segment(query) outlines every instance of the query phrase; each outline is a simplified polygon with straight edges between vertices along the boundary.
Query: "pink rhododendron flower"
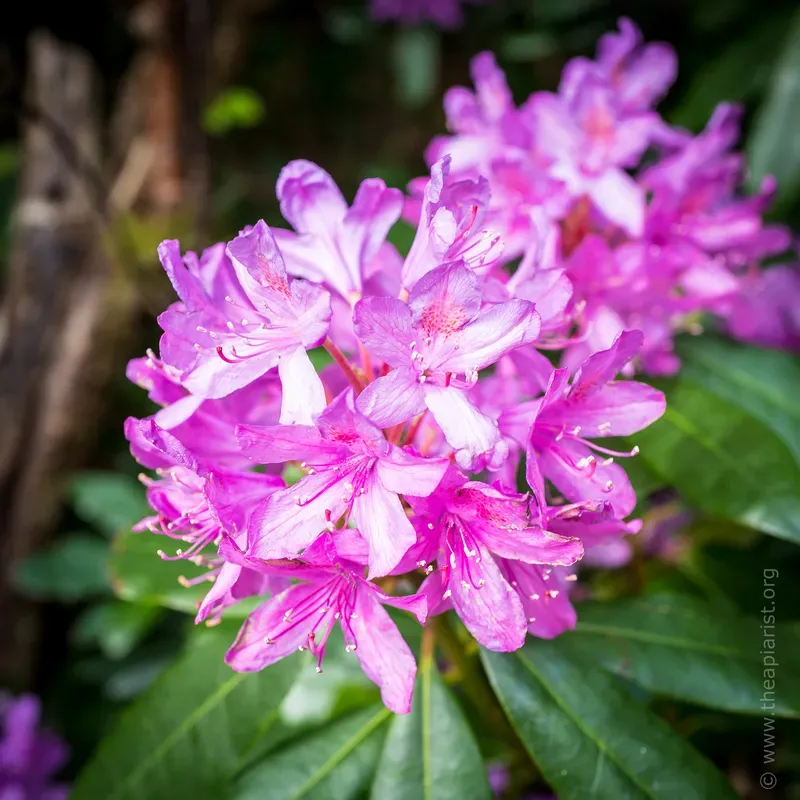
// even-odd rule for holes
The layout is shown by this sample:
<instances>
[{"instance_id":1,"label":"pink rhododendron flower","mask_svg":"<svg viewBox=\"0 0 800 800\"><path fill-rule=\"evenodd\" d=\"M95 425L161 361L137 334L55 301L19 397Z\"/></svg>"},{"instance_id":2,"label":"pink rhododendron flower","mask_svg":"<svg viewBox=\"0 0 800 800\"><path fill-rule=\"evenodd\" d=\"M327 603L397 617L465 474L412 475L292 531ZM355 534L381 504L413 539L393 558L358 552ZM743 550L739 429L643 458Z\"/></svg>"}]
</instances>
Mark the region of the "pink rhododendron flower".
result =
<instances>
[{"instance_id":1,"label":"pink rhododendron flower","mask_svg":"<svg viewBox=\"0 0 800 800\"><path fill-rule=\"evenodd\" d=\"M165 242L158 248L162 263L182 301L160 316L159 321L165 331L161 346L163 360L181 370L181 382L195 396L212 399L223 397L246 386L277 365L284 390L281 417L282 422L307 422L324 407L324 392L305 350L324 340L330 321L330 301L328 293L318 285L301 281L289 282L282 255L269 228L261 220L251 231L236 238L228 246L229 261L225 260L216 277L219 286L205 287L202 266L191 254L182 261L177 241Z\"/></svg>"},{"instance_id":2,"label":"pink rhododendron flower","mask_svg":"<svg viewBox=\"0 0 800 800\"><path fill-rule=\"evenodd\" d=\"M394 568L415 541L414 530L403 509L399 494L414 491L423 496L435 490L448 465L444 459L423 457L388 443L381 430L354 407L352 390L348 390L332 402L320 416L315 427L298 425L266 427L241 426L240 441L245 452L259 463L272 463L301 458L309 473L294 485L270 495L252 515L247 553L263 559L297 556L324 531L332 531L343 514L351 516L370 546L369 557L370 576L384 575Z\"/></svg>"},{"instance_id":3,"label":"pink rhododendron flower","mask_svg":"<svg viewBox=\"0 0 800 800\"><path fill-rule=\"evenodd\" d=\"M268 576L279 574L300 581L264 603L250 615L226 657L226 662L239 671L259 670L299 650L310 650L317 659L317 671L321 672L328 637L335 624L339 624L344 635L346 649L355 653L368 677L380 687L383 701L395 713L410 712L416 667L413 655L383 606L388 605L410 611L424 624L427 614L427 601L423 595L389 596L362 576L368 548L359 546L358 531L349 530L332 535L328 533L321 535L298 561L270 562L246 556L228 539L221 550L230 561L239 563L243 568L262 571Z\"/></svg>"},{"instance_id":4,"label":"pink rhododendron flower","mask_svg":"<svg viewBox=\"0 0 800 800\"><path fill-rule=\"evenodd\" d=\"M385 375L378 378L360 394L357 405L361 411L383 427L399 424L428 409L455 450L458 463L469 469L482 454L499 467L506 455L496 424L470 403L466 391L478 381L478 373L514 348L534 342L540 332L540 321L533 304L523 300L512 300L482 309L478 281L473 272L462 263L440 266L428 273L414 286L407 304L393 298L365 298L355 307L354 317L356 334L370 352L393 368Z\"/></svg>"},{"instance_id":5,"label":"pink rhododendron flower","mask_svg":"<svg viewBox=\"0 0 800 800\"><path fill-rule=\"evenodd\" d=\"M739 135L740 109L723 102L699 135L670 127L654 108L676 77L676 54L664 43L645 44L635 24L622 18L618 31L601 37L595 60L579 57L567 63L557 92L536 92L518 107L492 54L482 52L472 60L473 91L455 86L445 94L444 104L450 136L435 137L425 154L429 165L449 158L449 180L454 184L488 178L489 202L481 204L481 224L505 239L505 250L479 273L495 293L528 300L525 283L542 270L562 270L572 287L572 300L561 320L561 341L571 342L561 366L575 368L595 351L608 348L623 330L638 329L645 335L637 369L651 374L673 374L681 367L672 342L677 332L699 330L698 316L707 312L725 319L734 335L748 336L747 297L762 290L756 280L759 260L789 250L792 242L786 229L764 223L763 216L775 192L775 181L767 176L755 197L742 196L743 158L733 150ZM791 346L791 311L761 340L774 346ZM501 267L521 255L522 262L512 277ZM413 196L420 196L422 178L408 185Z\"/></svg>"},{"instance_id":6,"label":"pink rhododendron flower","mask_svg":"<svg viewBox=\"0 0 800 800\"><path fill-rule=\"evenodd\" d=\"M470 632L484 646L495 651L514 651L524 643L528 623L522 603L501 569L502 560L539 565L571 565L583 555L583 547L578 539L564 537L545 530L537 525L537 515L530 510L531 498L468 479L453 469L435 493L425 499L411 498L419 534L419 542L409 555L423 567L435 560L437 567L423 586L429 597L432 612L448 599Z\"/></svg>"}]
</instances>

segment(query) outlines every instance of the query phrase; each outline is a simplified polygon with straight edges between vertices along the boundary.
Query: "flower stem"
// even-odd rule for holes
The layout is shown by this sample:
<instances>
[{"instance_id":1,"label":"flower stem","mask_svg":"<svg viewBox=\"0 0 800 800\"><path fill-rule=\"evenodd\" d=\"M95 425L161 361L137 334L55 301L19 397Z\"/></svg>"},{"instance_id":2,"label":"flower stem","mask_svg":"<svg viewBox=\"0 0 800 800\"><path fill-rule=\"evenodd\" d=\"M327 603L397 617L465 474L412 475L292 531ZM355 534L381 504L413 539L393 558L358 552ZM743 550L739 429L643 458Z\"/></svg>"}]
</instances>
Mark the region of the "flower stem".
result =
<instances>
[{"instance_id":1,"label":"flower stem","mask_svg":"<svg viewBox=\"0 0 800 800\"><path fill-rule=\"evenodd\" d=\"M348 381L354 389L357 396L361 392L364 387L345 356L329 337L324 340L323 346L337 364L342 370Z\"/></svg>"}]
</instances>

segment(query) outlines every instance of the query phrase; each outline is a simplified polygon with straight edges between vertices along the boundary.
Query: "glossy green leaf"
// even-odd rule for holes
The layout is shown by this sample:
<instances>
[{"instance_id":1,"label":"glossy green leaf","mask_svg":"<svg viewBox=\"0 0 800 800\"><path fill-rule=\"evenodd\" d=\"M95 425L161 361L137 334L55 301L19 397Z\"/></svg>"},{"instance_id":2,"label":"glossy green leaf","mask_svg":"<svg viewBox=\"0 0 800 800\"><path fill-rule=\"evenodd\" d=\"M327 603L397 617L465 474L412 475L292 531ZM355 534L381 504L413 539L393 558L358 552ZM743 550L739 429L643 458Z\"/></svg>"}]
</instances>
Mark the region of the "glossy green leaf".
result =
<instances>
[{"instance_id":1,"label":"glossy green leaf","mask_svg":"<svg viewBox=\"0 0 800 800\"><path fill-rule=\"evenodd\" d=\"M235 783L228 795L233 800L303 800L347 800L361 796L368 786L377 762L391 713L384 706L371 706L332 723L321 730L305 736L270 755L242 775Z\"/></svg>"},{"instance_id":2,"label":"glossy green leaf","mask_svg":"<svg viewBox=\"0 0 800 800\"><path fill-rule=\"evenodd\" d=\"M763 716L761 699L764 694L765 668L762 643L765 638L758 621L725 611L695 598L678 595L658 595L610 603L590 603L580 608L577 629L563 636L597 663L655 693L731 712ZM800 717L800 672L786 663L781 673L780 688L772 714L777 716ZM789 646L781 648L788 660ZM785 640L787 646L791 635L787 630ZM773 638L776 642L784 638L779 634Z\"/></svg>"},{"instance_id":3,"label":"glossy green leaf","mask_svg":"<svg viewBox=\"0 0 800 800\"><path fill-rule=\"evenodd\" d=\"M27 595L43 599L55 599L65 602L73 602L109 593L108 561L109 557L108 543L99 537L86 534L71 534L59 540L49 548L33 555L20 564L15 573L15 583Z\"/></svg>"},{"instance_id":4,"label":"glossy green leaf","mask_svg":"<svg viewBox=\"0 0 800 800\"><path fill-rule=\"evenodd\" d=\"M187 653L158 679L123 715L79 777L70 800L158 800L175 797L177 792L194 800L217 800L258 739L266 733L277 718L279 705L296 676L297 666L292 659L287 659L259 673L245 674L233 672L222 660L230 642L230 632L226 629L205 632L193 642Z\"/></svg>"},{"instance_id":5,"label":"glossy green leaf","mask_svg":"<svg viewBox=\"0 0 800 800\"><path fill-rule=\"evenodd\" d=\"M158 606L136 605L119 601L105 603L92 605L78 618L71 632L71 638L74 644L81 646L97 645L106 656L113 660L124 658L138 645L164 613Z\"/></svg>"},{"instance_id":6,"label":"glossy green leaf","mask_svg":"<svg viewBox=\"0 0 800 800\"><path fill-rule=\"evenodd\" d=\"M475 739L457 702L443 682L434 665L423 665L419 669L411 714L396 716L392 722L372 789L371 800L480 800L491 797L484 765Z\"/></svg>"},{"instance_id":7,"label":"glossy green leaf","mask_svg":"<svg viewBox=\"0 0 800 800\"><path fill-rule=\"evenodd\" d=\"M265 115L265 105L263 100L252 88L233 86L227 88L215 97L209 104L205 110L203 121L206 131L213 135L220 136L238 128L251 128L257 126L263 119Z\"/></svg>"},{"instance_id":8,"label":"glossy green leaf","mask_svg":"<svg viewBox=\"0 0 800 800\"><path fill-rule=\"evenodd\" d=\"M113 542L110 566L112 585L117 596L121 599L146 605L154 605L195 614L198 604L211 585L205 582L189 587L183 586L180 581L182 577L190 580L203 575L208 570L184 560L165 561L158 554L159 549L175 545L168 538L145 531L141 533L127 533L119 535Z\"/></svg>"},{"instance_id":9,"label":"glossy green leaf","mask_svg":"<svg viewBox=\"0 0 800 800\"><path fill-rule=\"evenodd\" d=\"M692 81L683 100L670 119L672 123L697 131L704 127L719 102L745 102L768 83L774 60L777 54L775 44L785 33L787 20L786 14L780 12L765 16L744 35L730 41L718 56L712 60L704 62Z\"/></svg>"},{"instance_id":10,"label":"glossy green leaf","mask_svg":"<svg viewBox=\"0 0 800 800\"><path fill-rule=\"evenodd\" d=\"M772 430L786 445L800 465L800 359L790 353L743 346L728 340L704 336L688 338L681 341L680 352L684 362L682 376L694 382L751 414Z\"/></svg>"},{"instance_id":11,"label":"glossy green leaf","mask_svg":"<svg viewBox=\"0 0 800 800\"><path fill-rule=\"evenodd\" d=\"M534 640L515 653L505 654L481 651L490 682L526 748L561 800L638 800L646 798L653 800L733 800L735 793L714 766L666 724L632 697L615 677L598 668L592 660L582 657L561 637L552 641Z\"/></svg>"},{"instance_id":12,"label":"glossy green leaf","mask_svg":"<svg viewBox=\"0 0 800 800\"><path fill-rule=\"evenodd\" d=\"M117 473L97 471L80 473L72 480L71 491L72 502L76 514L84 521L91 524L99 531L109 536L130 529L133 524L151 513L146 502L144 487L135 479L129 476Z\"/></svg>"},{"instance_id":13,"label":"glossy green leaf","mask_svg":"<svg viewBox=\"0 0 800 800\"><path fill-rule=\"evenodd\" d=\"M800 125L800 10L796 10L788 26L788 32L783 42L766 97L757 114L747 148L750 184L754 189L765 175L772 174L778 179L779 197L792 196L800 187L800 138L796 135Z\"/></svg>"},{"instance_id":14,"label":"glossy green leaf","mask_svg":"<svg viewBox=\"0 0 800 800\"><path fill-rule=\"evenodd\" d=\"M664 417L634 437L642 452L637 456L667 484L676 487L690 506L788 540L800 543L800 469L786 445L766 426L748 412L691 381L682 377L667 386L667 408Z\"/></svg>"}]
</instances>

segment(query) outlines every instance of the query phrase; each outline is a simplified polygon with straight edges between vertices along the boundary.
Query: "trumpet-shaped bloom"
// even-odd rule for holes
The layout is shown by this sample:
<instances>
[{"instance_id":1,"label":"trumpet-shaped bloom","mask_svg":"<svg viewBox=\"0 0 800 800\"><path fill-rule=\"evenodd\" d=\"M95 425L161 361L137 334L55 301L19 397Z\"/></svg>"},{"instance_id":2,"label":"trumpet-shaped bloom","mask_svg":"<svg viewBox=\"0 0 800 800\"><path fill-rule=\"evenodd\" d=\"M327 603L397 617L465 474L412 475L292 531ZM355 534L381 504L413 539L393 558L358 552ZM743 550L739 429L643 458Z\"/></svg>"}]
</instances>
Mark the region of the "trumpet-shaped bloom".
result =
<instances>
[{"instance_id":1,"label":"trumpet-shaped bloom","mask_svg":"<svg viewBox=\"0 0 800 800\"><path fill-rule=\"evenodd\" d=\"M281 421L307 423L325 407L324 389L305 351L324 340L330 321L330 297L321 286L301 281L289 282L283 258L271 232L262 220L252 230L239 236L227 246L230 265L224 269L225 279L222 288L228 292L221 298L204 286L195 258L181 259L178 241L166 241L158 248L161 261L182 301L160 316L159 321L165 332L161 346L162 359L182 370L181 381L192 395L212 399L224 397L249 384L277 366L283 388Z\"/></svg>"},{"instance_id":2,"label":"trumpet-shaped bloom","mask_svg":"<svg viewBox=\"0 0 800 800\"><path fill-rule=\"evenodd\" d=\"M247 596L270 592L283 587L283 581L269 583L259 574L221 560L214 548L227 536L234 537L244 544L249 517L254 508L268 495L284 485L278 476L211 468L202 463L170 433L159 428L154 420L136 420L130 417L125 423L125 431L137 460L145 466L155 470L158 477L153 479L143 476L149 505L156 511L156 515L144 519L134 527L134 531L148 530L169 538L181 545L173 556L161 550L159 554L165 560L185 559L210 568L210 572L200 577L199 582L213 579L214 583L198 609L198 622L211 616L217 619L224 608Z\"/></svg>"},{"instance_id":3,"label":"trumpet-shaped bloom","mask_svg":"<svg viewBox=\"0 0 800 800\"><path fill-rule=\"evenodd\" d=\"M254 461L267 464L302 459L308 473L294 485L270 495L255 511L250 522L247 555L263 559L290 558L298 556L324 531L334 531L337 522L346 514L356 524L369 545L369 577L390 573L417 539L414 530L403 508L399 495L412 492L424 496L435 489L448 467L445 459L423 457L389 443L379 429L356 409L352 390L348 390L331 403L318 419L316 426L240 426L239 435L242 448Z\"/></svg>"},{"instance_id":4,"label":"trumpet-shaped bloom","mask_svg":"<svg viewBox=\"0 0 800 800\"><path fill-rule=\"evenodd\" d=\"M431 599L431 611L448 599L472 634L485 647L498 651L512 651L522 646L528 625L523 605L501 569L502 560L541 565L570 565L583 556L583 547L579 539L561 536L543 529L536 524L537 514L530 512L531 498L469 480L453 469L435 493L426 499L410 498L420 533L420 543L410 556L424 566L435 560L437 568L426 581L425 589Z\"/></svg>"},{"instance_id":5,"label":"trumpet-shaped bloom","mask_svg":"<svg viewBox=\"0 0 800 800\"><path fill-rule=\"evenodd\" d=\"M399 261L399 256L391 245L385 241L387 234L399 217L403 206L403 196L399 189L388 188L381 179L370 179L363 181L350 208L330 175L311 161L296 160L284 167L278 179L277 192L284 218L293 225L294 232L276 229L274 234L291 274L323 284L351 303L359 298L368 284L377 289L381 280L392 273L387 266Z\"/></svg>"},{"instance_id":6,"label":"trumpet-shaped bloom","mask_svg":"<svg viewBox=\"0 0 800 800\"><path fill-rule=\"evenodd\" d=\"M608 500L619 517L626 517L634 509L636 497L623 468L614 463L614 456L630 455L608 450L589 440L596 438L630 435L649 425L664 413L665 396L648 385L632 381L614 381L615 376L637 353L642 343L642 333L622 332L610 349L592 355L576 372L571 383L567 369L554 370L544 396L536 404L528 441L527 456L527 475L529 484L541 502L544 494L543 478L547 478L571 501Z\"/></svg>"},{"instance_id":7,"label":"trumpet-shaped bloom","mask_svg":"<svg viewBox=\"0 0 800 800\"><path fill-rule=\"evenodd\" d=\"M412 190L420 192L420 202L413 198L406 208L406 218L417 224L417 232L401 271L402 286L409 290L426 274L442 264L459 261L474 269L488 268L499 259L503 251L503 239L494 231L483 227L485 212L490 200L489 184L485 178L455 180L450 177L451 155L445 155L432 165L430 179L421 179L412 185Z\"/></svg>"},{"instance_id":8,"label":"trumpet-shaped bloom","mask_svg":"<svg viewBox=\"0 0 800 800\"><path fill-rule=\"evenodd\" d=\"M478 372L515 348L533 342L539 334L540 320L532 302L515 299L482 309L478 280L473 271L461 263L437 267L416 284L407 303L391 298L365 298L355 307L354 322L356 334L370 352L392 367L388 374L372 382L358 397L357 408L379 426L386 427L400 423L428 409L455 450L458 463L468 469L480 455L499 467L506 454L495 422L479 411L469 400L467 390L478 381Z\"/></svg>"},{"instance_id":9,"label":"trumpet-shaped bloom","mask_svg":"<svg viewBox=\"0 0 800 800\"><path fill-rule=\"evenodd\" d=\"M241 452L235 434L235 425L244 422L259 424L276 424L280 418L281 390L279 378L271 373L221 399L208 400L190 394L181 383L180 371L164 362L149 351L146 357L130 360L127 370L127 377L139 386L148 390L149 398L163 407L151 417L160 428L168 431L199 459L227 467L249 466L249 460Z\"/></svg>"},{"instance_id":10,"label":"trumpet-shaped bloom","mask_svg":"<svg viewBox=\"0 0 800 800\"><path fill-rule=\"evenodd\" d=\"M383 606L388 605L412 612L422 624L427 617L427 601L423 595L389 596L363 577L364 550L352 541L358 537L357 531L347 530L332 534L326 533L304 552L302 560L270 563L246 555L238 549L232 540L226 540L222 549L226 559L244 568L285 575L299 582L264 603L248 617L226 657L227 663L237 671L258 671L299 650L310 650L317 659L317 671L321 672L326 647L331 630L338 623L343 631L346 651L354 652L367 676L380 687L383 701L388 708L398 714L409 713L417 665L411 651Z\"/></svg>"}]
</instances>

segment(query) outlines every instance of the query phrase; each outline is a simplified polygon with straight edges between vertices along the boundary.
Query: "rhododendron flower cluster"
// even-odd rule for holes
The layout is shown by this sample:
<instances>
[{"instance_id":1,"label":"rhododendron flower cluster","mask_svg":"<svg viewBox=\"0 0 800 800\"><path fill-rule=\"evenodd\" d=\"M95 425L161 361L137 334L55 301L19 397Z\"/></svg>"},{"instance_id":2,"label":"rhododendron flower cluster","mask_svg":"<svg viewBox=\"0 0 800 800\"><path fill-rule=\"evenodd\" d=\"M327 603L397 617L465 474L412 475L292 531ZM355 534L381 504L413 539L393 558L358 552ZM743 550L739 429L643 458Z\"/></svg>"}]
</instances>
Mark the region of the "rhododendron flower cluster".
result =
<instances>
[{"instance_id":1,"label":"rhododendron flower cluster","mask_svg":"<svg viewBox=\"0 0 800 800\"><path fill-rule=\"evenodd\" d=\"M410 200L378 179L364 180L349 205L329 174L309 161L293 161L281 171L276 192L287 227L271 229L262 221L197 256L167 240L158 253L179 299L160 316L160 352L131 362L128 374L162 407L152 417L125 422L132 453L152 474L142 476L154 514L136 527L163 536L162 559L186 559L208 570L188 583L212 583L198 607L197 620L213 623L242 598L261 598L226 655L231 668L258 671L295 651L311 651L321 672L334 627L393 712L409 712L416 670L414 656L396 626L396 613L410 613L423 625L452 610L479 644L494 651L516 651L529 635L553 638L576 623L570 595L581 559L602 566L641 525L632 515L637 500L622 464L638 448L618 442L651 424L665 411L662 392L629 377L636 370L667 372L677 368L671 337L701 310L730 311L753 260L785 246L784 233L760 223L770 186L755 200L734 195L740 160L728 152L735 135L735 112L724 107L699 138L671 129L649 108L672 80L675 62L667 47L641 45L635 28L623 21L620 33L602 39L598 60L569 63L559 93L535 95L519 109L513 105L502 75L487 54L475 60L476 93L452 89L446 101L454 136L433 143L430 177L414 183ZM416 235L405 258L386 239L402 213L415 215ZM635 175L628 171L653 148L660 158Z\"/></svg>"},{"instance_id":2,"label":"rhododendron flower cluster","mask_svg":"<svg viewBox=\"0 0 800 800\"><path fill-rule=\"evenodd\" d=\"M337 624L368 677L380 686L386 706L397 712L409 711L416 663L386 607L409 611L421 622L453 608L476 639L487 648L506 652L521 647L528 633L551 638L576 622L567 591L585 549L637 531L637 522L626 521L637 501L617 457L635 454L603 447L599 439L636 433L663 413L664 396L643 383L617 378L641 349L642 333L626 331L575 369L555 368L543 353L568 343L558 331L572 294L560 270L541 269L515 282L519 297L496 281L503 238L483 226L491 197L485 179L453 181L446 156L434 166L424 191L416 237L405 260L385 239L403 208L403 195L376 179L364 181L349 207L329 175L310 162L294 161L282 171L277 188L281 209L294 230L272 230L262 221L197 257L170 240L159 247L161 261L180 299L162 314L160 352L132 362L128 372L163 408L148 419L125 422L132 453L154 475L143 477L154 514L136 526L164 536L163 559L188 559L209 569L197 580L214 582L198 608L197 621L217 621L228 607L246 596L266 598L246 621L226 660L236 670L258 670L299 649L313 652L320 670L331 630ZM524 455L527 485L520 490L516 477ZM302 476L287 484L287 464ZM331 356L322 369L313 351Z\"/></svg>"},{"instance_id":3,"label":"rhododendron flower cluster","mask_svg":"<svg viewBox=\"0 0 800 800\"><path fill-rule=\"evenodd\" d=\"M448 90L444 104L450 135L436 138L425 153L430 165L449 157L451 181L488 179L492 196L481 221L503 237L506 252L490 267L498 294L525 299L529 281L554 270L571 284L572 295L555 333L573 336L560 365L574 369L592 352L608 348L624 329L641 329L645 338L636 366L652 374L673 374L681 366L672 346L676 331L697 331L701 314L710 313L723 318L733 335L765 345L797 348L800 337L800 265L759 270L760 260L782 254L793 246L787 229L764 223L762 218L775 190L774 179L765 178L757 195L745 198L739 193L745 167L743 157L733 149L739 135L740 109L725 102L716 109L705 130L696 136L667 124L653 108L676 78L676 54L666 44L644 44L634 23L622 18L618 31L600 38L596 59L575 58L566 65L557 92L536 92L518 107L491 52L480 54L471 62L475 91L459 87ZM424 199L425 178L410 185L416 198L407 204L406 217L413 222ZM505 266L519 263L512 278Z\"/></svg>"}]
</instances>

